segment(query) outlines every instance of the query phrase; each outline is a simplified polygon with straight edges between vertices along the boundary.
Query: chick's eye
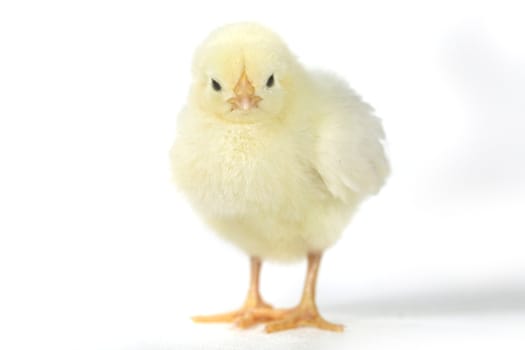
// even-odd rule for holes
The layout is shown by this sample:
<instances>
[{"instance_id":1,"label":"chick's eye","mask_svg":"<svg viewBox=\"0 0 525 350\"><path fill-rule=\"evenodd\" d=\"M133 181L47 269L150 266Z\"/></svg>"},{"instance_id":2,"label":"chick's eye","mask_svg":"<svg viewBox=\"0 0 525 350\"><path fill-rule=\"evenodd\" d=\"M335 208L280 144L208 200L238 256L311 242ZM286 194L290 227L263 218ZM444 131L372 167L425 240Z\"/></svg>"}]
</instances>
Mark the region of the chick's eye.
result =
<instances>
[{"instance_id":1,"label":"chick's eye","mask_svg":"<svg viewBox=\"0 0 525 350\"><path fill-rule=\"evenodd\" d=\"M266 86L269 88L273 86L274 84L274 75L272 74L268 79L266 83Z\"/></svg>"},{"instance_id":2,"label":"chick's eye","mask_svg":"<svg viewBox=\"0 0 525 350\"><path fill-rule=\"evenodd\" d=\"M220 91L221 90L221 86L216 80L212 79L211 81L213 89L216 91Z\"/></svg>"}]
</instances>

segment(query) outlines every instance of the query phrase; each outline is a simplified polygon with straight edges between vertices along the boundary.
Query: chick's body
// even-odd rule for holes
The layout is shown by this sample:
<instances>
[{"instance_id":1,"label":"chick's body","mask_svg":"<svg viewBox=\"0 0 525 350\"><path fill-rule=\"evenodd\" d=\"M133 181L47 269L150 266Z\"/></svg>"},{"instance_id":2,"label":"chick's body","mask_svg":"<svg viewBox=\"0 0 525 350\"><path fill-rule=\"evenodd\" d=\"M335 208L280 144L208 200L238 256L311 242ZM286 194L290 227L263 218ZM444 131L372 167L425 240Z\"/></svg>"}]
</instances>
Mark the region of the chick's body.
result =
<instances>
[{"instance_id":1,"label":"chick's body","mask_svg":"<svg viewBox=\"0 0 525 350\"><path fill-rule=\"evenodd\" d=\"M250 254L264 259L287 260L305 257L308 252L325 250L337 240L360 202L368 195L378 191L389 171L381 143L383 133L379 120L371 114L371 109L343 83L333 76L321 73L304 72L299 88L293 92L295 101L274 120L249 123L232 123L205 112L190 104L181 113L178 129L179 135L172 151L175 179L197 210L214 230Z\"/></svg>"},{"instance_id":2,"label":"chick's body","mask_svg":"<svg viewBox=\"0 0 525 350\"><path fill-rule=\"evenodd\" d=\"M322 253L338 239L362 200L379 191L389 171L382 144L383 132L381 124L366 104L343 82L329 74L305 70L278 37L269 30L254 24L235 24L218 29L196 50L193 66L193 81L187 105L180 113L176 141L171 151L174 179L197 211L214 230L250 255L251 273L250 286L245 303L239 310L217 315L193 317L195 322L233 322L243 329L258 323L274 321L266 325L266 331L273 332L303 326L310 326L333 331L343 331L343 326L326 321L318 312L315 301L315 286ZM291 309L276 310L264 302L259 291L259 274L262 260L292 260L304 257L308 259L307 277L299 306Z\"/></svg>"}]
</instances>

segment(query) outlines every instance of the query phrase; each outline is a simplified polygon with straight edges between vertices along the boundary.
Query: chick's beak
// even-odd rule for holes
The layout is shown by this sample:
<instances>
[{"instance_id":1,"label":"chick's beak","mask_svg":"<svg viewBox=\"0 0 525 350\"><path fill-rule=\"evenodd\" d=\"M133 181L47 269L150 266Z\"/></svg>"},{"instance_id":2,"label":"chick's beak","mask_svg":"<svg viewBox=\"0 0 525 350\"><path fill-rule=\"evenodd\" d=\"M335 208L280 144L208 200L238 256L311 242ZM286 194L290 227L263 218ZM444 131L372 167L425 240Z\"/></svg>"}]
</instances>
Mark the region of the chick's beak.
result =
<instances>
[{"instance_id":1,"label":"chick's beak","mask_svg":"<svg viewBox=\"0 0 525 350\"><path fill-rule=\"evenodd\" d=\"M249 80L244 70L241 76L234 89L235 96L227 100L232 105L232 110L237 110L235 109L246 111L252 108L257 107L262 98L256 95L255 94L255 89Z\"/></svg>"}]
</instances>

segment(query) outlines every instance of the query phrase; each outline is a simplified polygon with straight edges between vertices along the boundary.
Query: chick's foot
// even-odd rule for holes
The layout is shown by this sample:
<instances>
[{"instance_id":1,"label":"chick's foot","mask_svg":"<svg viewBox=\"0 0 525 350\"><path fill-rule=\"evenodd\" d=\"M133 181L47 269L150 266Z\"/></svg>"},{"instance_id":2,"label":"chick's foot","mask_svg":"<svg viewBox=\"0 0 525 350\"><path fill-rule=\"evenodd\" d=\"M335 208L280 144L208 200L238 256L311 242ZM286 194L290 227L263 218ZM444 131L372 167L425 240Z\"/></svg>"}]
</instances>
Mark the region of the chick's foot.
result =
<instances>
[{"instance_id":1,"label":"chick's foot","mask_svg":"<svg viewBox=\"0 0 525 350\"><path fill-rule=\"evenodd\" d=\"M275 309L263 300L259 291L259 278L261 266L261 260L257 257L250 257L250 287L244 305L238 310L231 312L221 314L205 316L196 316L192 318L194 322L211 323L223 322L228 323L233 323L240 328L248 328L256 324L276 320L282 318L286 311Z\"/></svg>"},{"instance_id":2,"label":"chick's foot","mask_svg":"<svg viewBox=\"0 0 525 350\"><path fill-rule=\"evenodd\" d=\"M270 305L263 302L259 302L252 305L246 305L238 310L231 312L220 314L204 316L193 316L192 321L200 323L231 323L240 328L248 328L258 324L281 319L286 311L275 309Z\"/></svg>"},{"instance_id":3,"label":"chick's foot","mask_svg":"<svg viewBox=\"0 0 525 350\"><path fill-rule=\"evenodd\" d=\"M344 326L326 321L319 313L314 305L300 305L284 313L282 317L278 320L267 324L265 329L267 333L271 333L281 331L298 328L303 326L314 327L325 330L337 332L341 332L344 330Z\"/></svg>"}]
</instances>

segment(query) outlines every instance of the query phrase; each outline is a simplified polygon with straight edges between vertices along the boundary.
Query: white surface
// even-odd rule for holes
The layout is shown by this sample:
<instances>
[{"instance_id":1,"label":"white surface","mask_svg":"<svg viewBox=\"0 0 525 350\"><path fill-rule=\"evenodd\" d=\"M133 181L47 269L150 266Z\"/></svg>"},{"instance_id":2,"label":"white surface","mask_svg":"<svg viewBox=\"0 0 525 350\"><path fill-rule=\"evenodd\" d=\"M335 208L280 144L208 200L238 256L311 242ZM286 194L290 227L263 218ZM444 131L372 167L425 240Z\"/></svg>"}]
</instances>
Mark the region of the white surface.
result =
<instances>
[{"instance_id":1,"label":"white surface","mask_svg":"<svg viewBox=\"0 0 525 350\"><path fill-rule=\"evenodd\" d=\"M523 216L525 193L525 136L524 101L525 81L522 9L518 2L437 1L433 3L359 1L348 4L325 2L309 5L269 1L255 5L230 1L203 3L90 1L86 2L11 2L0 3L0 349L11 349L268 349L348 348L353 349L523 349L525 345L525 227ZM332 69L347 78L384 120L394 171L385 191L365 204L340 242L324 256L319 281L319 306L329 319L347 324L347 331L340 336L306 329L267 337L259 328L242 333L222 325L193 325L187 319L192 314L226 311L241 304L246 289L248 268L245 256L207 231L170 184L167 153L173 139L176 114L184 100L189 80L189 67L192 50L209 31L220 24L241 19L257 19L279 31L306 64ZM264 265L262 287L266 299L277 306L292 306L300 297L305 265Z\"/></svg>"}]
</instances>

